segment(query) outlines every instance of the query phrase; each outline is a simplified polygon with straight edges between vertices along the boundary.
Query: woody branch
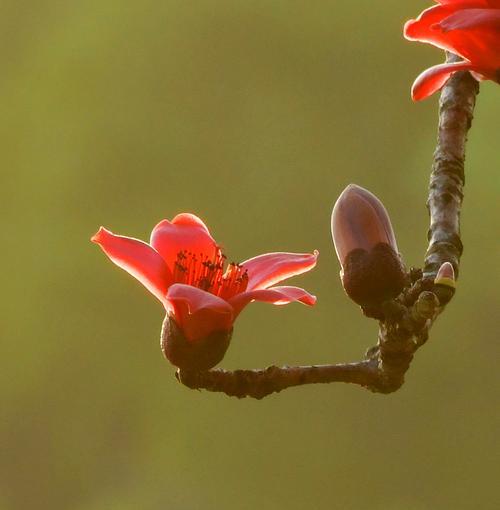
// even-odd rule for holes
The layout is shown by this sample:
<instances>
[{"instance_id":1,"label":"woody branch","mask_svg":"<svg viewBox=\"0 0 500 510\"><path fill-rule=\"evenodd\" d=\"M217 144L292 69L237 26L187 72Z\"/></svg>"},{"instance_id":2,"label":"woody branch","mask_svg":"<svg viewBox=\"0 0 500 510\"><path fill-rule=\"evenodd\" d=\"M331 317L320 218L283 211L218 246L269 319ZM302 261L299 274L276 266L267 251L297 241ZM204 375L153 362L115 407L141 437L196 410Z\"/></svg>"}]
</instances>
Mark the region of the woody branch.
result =
<instances>
[{"instance_id":1,"label":"woody branch","mask_svg":"<svg viewBox=\"0 0 500 510\"><path fill-rule=\"evenodd\" d=\"M462 245L460 234L460 213L463 197L465 149L467 134L470 127L479 86L469 73L464 71L455 73L442 90L439 103L439 117L437 145L434 155L427 202L430 218L428 237L429 243L425 257L423 270L410 270L410 282L398 298L384 303L384 319L379 322L378 343L367 351L363 360L355 363L288 367L271 366L264 369L228 371L223 369L215 369L199 372L178 370L176 376L180 382L192 389L203 389L224 393L230 396L261 398L290 387L308 384L340 382L357 384L378 393L390 393L399 389L404 383L404 377L417 349L427 341L430 328L454 293L451 289L434 285L434 279L439 268L445 262L450 262L458 276ZM447 61L456 61L455 55L447 54Z\"/></svg>"}]
</instances>

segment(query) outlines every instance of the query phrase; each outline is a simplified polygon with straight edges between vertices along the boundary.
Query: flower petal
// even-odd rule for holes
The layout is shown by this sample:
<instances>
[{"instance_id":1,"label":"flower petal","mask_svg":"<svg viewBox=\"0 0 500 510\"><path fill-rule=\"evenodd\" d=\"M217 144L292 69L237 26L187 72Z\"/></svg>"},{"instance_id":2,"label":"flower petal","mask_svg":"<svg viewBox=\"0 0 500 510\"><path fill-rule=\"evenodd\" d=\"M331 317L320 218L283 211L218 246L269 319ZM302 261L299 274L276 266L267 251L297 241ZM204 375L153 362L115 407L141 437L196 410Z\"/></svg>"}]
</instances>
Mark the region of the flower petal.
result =
<instances>
[{"instance_id":1,"label":"flower petal","mask_svg":"<svg viewBox=\"0 0 500 510\"><path fill-rule=\"evenodd\" d=\"M241 266L248 271L248 281L247 290L260 289L266 288L293 276L301 274L310 270L315 267L319 252L316 251L311 254L307 253L303 254L281 252L264 254L250 259L242 263Z\"/></svg>"},{"instance_id":2,"label":"flower petal","mask_svg":"<svg viewBox=\"0 0 500 510\"><path fill-rule=\"evenodd\" d=\"M437 5L424 10L417 19L407 21L404 26L404 37L411 41L416 41L431 44L441 49L455 53L465 59L470 59L470 47L460 34L445 34L440 28L440 24L443 20L452 15L457 11L457 7L448 5Z\"/></svg>"},{"instance_id":3,"label":"flower petal","mask_svg":"<svg viewBox=\"0 0 500 510\"><path fill-rule=\"evenodd\" d=\"M431 26L441 22L442 20L456 12L457 8L453 6L448 6L438 5L426 9L415 19L408 20L404 26L404 37L411 41L416 41L425 42L437 45L436 36L435 31L431 30ZM442 49L450 49L449 47Z\"/></svg>"},{"instance_id":4,"label":"flower petal","mask_svg":"<svg viewBox=\"0 0 500 510\"><path fill-rule=\"evenodd\" d=\"M186 250L197 255L202 254L207 256L212 259L217 252L218 248L208 229L200 218L192 214L187 213L183 213L176 216L172 221L164 220L157 224L152 231L150 244L158 251L165 261L170 270L173 271L178 252Z\"/></svg>"},{"instance_id":5,"label":"flower petal","mask_svg":"<svg viewBox=\"0 0 500 510\"><path fill-rule=\"evenodd\" d=\"M500 8L500 0L434 0L438 3L444 5L452 5L456 7L463 7L464 5L471 6L485 7Z\"/></svg>"},{"instance_id":6,"label":"flower petal","mask_svg":"<svg viewBox=\"0 0 500 510\"><path fill-rule=\"evenodd\" d=\"M453 30L462 30L474 28L487 27L496 29L497 35L500 28L500 9L463 9L455 12L440 22L440 27L446 32Z\"/></svg>"},{"instance_id":7,"label":"flower petal","mask_svg":"<svg viewBox=\"0 0 500 510\"><path fill-rule=\"evenodd\" d=\"M454 63L447 63L434 66L421 73L414 81L411 91L412 98L414 101L418 101L427 98L442 87L454 72L462 70L476 71L482 74L480 70L476 68L469 62L458 62Z\"/></svg>"},{"instance_id":8,"label":"flower petal","mask_svg":"<svg viewBox=\"0 0 500 510\"><path fill-rule=\"evenodd\" d=\"M494 70L500 65L499 9L477 9L480 5L471 3L456 5L451 4L434 6L423 11L416 20L409 20L404 27L404 36L409 40L422 42L431 44L439 48L455 53L464 58L483 68Z\"/></svg>"},{"instance_id":9,"label":"flower petal","mask_svg":"<svg viewBox=\"0 0 500 510\"><path fill-rule=\"evenodd\" d=\"M478 66L495 71L500 67L500 9L466 9L457 11L440 22L437 27L430 27L439 31L443 39L447 38L453 41L452 43L459 53Z\"/></svg>"},{"instance_id":10,"label":"flower petal","mask_svg":"<svg viewBox=\"0 0 500 510\"><path fill-rule=\"evenodd\" d=\"M99 245L112 262L129 273L138 280L156 297L164 303L168 287L172 282L172 275L161 256L150 246L146 243L137 239L113 234L102 226L97 233L90 240Z\"/></svg>"},{"instance_id":11,"label":"flower petal","mask_svg":"<svg viewBox=\"0 0 500 510\"><path fill-rule=\"evenodd\" d=\"M193 341L204 338L214 331L226 331L231 329L234 319L233 308L228 302L214 295L195 287L182 284L174 284L168 290L167 299L170 303L174 311L175 317L179 325L187 339Z\"/></svg>"},{"instance_id":12,"label":"flower petal","mask_svg":"<svg viewBox=\"0 0 500 510\"><path fill-rule=\"evenodd\" d=\"M314 305L316 301L316 297L310 294L302 288L291 286L281 286L268 289L256 289L239 294L231 298L229 302L232 306L234 310L234 317L235 319L246 305L253 301L258 301L271 303L277 305L282 305L297 301L310 306Z\"/></svg>"}]
</instances>

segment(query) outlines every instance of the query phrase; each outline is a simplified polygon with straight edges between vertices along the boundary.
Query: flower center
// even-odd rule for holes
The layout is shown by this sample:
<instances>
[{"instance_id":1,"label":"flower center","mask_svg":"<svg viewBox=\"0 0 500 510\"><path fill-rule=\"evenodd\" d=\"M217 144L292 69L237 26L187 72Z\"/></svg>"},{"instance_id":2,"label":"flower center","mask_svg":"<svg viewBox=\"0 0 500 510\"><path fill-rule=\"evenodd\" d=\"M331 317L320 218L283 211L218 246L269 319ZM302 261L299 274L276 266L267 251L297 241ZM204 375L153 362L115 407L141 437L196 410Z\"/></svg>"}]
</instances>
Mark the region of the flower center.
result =
<instances>
[{"instance_id":1,"label":"flower center","mask_svg":"<svg viewBox=\"0 0 500 510\"><path fill-rule=\"evenodd\" d=\"M239 264L231 262L224 271L224 266L226 261L226 257L218 248L216 255L212 258L202 253L196 254L185 250L178 252L174 267L173 276L175 283L180 283L196 287L211 293L226 300L246 290L248 282L248 271Z\"/></svg>"}]
</instances>

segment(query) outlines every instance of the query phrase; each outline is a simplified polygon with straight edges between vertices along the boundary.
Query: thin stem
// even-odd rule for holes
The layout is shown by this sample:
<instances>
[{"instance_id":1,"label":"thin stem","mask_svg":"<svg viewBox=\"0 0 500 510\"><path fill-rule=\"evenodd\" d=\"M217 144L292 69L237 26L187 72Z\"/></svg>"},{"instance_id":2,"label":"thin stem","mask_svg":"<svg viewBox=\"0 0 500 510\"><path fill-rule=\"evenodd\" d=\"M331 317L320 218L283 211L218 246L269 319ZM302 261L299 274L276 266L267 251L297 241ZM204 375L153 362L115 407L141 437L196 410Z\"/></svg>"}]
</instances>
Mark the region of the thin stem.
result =
<instances>
[{"instance_id":1,"label":"thin stem","mask_svg":"<svg viewBox=\"0 0 500 510\"><path fill-rule=\"evenodd\" d=\"M439 106L438 144L435 150L429 189L428 206L431 221L428 234L429 244L425 258L424 275L434 276L442 263L448 261L453 264L457 276L463 247L460 237L460 212L463 199L465 149L468 131L471 125L476 96L479 90L478 83L468 72L461 71L454 74L442 90ZM458 60L454 55L448 55L447 61L452 62Z\"/></svg>"},{"instance_id":2,"label":"thin stem","mask_svg":"<svg viewBox=\"0 0 500 510\"><path fill-rule=\"evenodd\" d=\"M258 399L290 387L308 384L340 382L359 384L369 388L376 380L378 376L378 371L376 363L368 360L350 364L285 367L271 366L265 369L227 371L222 369L216 369L205 372L191 372L178 370L176 375L179 381L193 389L203 388L210 391L223 392L230 396L235 396L240 398L248 396Z\"/></svg>"}]
</instances>

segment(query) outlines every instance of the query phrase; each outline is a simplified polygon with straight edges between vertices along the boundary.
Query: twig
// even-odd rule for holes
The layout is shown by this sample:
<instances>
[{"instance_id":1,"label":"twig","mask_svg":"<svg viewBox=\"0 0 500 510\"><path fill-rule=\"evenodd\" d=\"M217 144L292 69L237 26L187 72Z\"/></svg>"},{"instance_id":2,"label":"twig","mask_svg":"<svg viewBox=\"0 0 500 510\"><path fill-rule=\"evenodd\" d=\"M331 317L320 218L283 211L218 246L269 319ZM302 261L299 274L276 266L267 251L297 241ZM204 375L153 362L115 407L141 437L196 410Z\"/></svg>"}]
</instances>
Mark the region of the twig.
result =
<instances>
[{"instance_id":1,"label":"twig","mask_svg":"<svg viewBox=\"0 0 500 510\"><path fill-rule=\"evenodd\" d=\"M178 370L176 375L178 380L190 388L195 389L203 388L212 391L222 391L228 395L241 398L247 396L260 399L274 392L278 392L289 387L316 383L349 382L368 387L375 382L377 375L377 365L369 359L356 363L348 364L286 367L271 366L264 369L227 371L222 369L216 369L205 372L188 372Z\"/></svg>"},{"instance_id":2,"label":"twig","mask_svg":"<svg viewBox=\"0 0 500 510\"><path fill-rule=\"evenodd\" d=\"M424 275L435 275L441 264L447 261L451 262L458 276L459 263L463 248L460 236L460 211L463 199L465 148L467 133L471 125L476 97L479 90L478 82L467 72L462 71L454 74L442 90L440 100L438 134L438 140L430 180L429 195L427 204L430 212L429 245L425 258ZM447 61L451 62L460 60L453 55L448 55Z\"/></svg>"},{"instance_id":3,"label":"twig","mask_svg":"<svg viewBox=\"0 0 500 510\"><path fill-rule=\"evenodd\" d=\"M404 383L404 378L416 350L427 341L429 330L433 323L453 294L452 290L432 283L441 264L447 261L451 262L457 276L462 252L459 223L463 197L465 146L468 131L471 125L476 96L479 90L478 82L467 72L456 72L442 89L439 105L438 139L433 162L427 203L430 216L429 243L424 262L424 270L410 270L411 286L405 289L398 298L384 304L384 320L379 322L378 344L367 351L364 360L354 363L310 366L282 367L271 366L265 369L228 371L221 369L199 372L177 371L176 378L190 388L221 392L240 398L248 396L259 399L292 386L307 384L341 382L357 384L379 393L390 393L399 389ZM447 54L447 62L456 60L455 55Z\"/></svg>"}]
</instances>

